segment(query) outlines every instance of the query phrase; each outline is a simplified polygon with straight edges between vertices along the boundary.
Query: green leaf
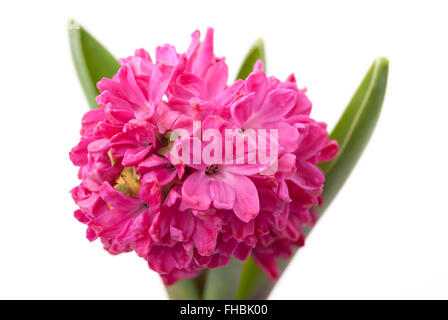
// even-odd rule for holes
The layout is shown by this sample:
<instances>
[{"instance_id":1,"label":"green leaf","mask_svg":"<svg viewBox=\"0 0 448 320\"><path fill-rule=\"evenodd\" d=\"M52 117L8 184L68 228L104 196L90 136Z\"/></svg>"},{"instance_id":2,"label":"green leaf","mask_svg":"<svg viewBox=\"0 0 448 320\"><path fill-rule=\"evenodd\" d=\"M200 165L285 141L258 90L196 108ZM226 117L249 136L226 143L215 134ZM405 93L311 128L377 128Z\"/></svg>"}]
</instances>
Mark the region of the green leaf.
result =
<instances>
[{"instance_id":1,"label":"green leaf","mask_svg":"<svg viewBox=\"0 0 448 320\"><path fill-rule=\"evenodd\" d=\"M325 201L323 205L316 208L319 218L324 213L351 173L367 144L375 128L382 106L387 84L389 61L385 58L378 58L372 65L351 100L330 136L338 141L340 149L336 158L320 166L325 175L326 179L322 195ZM267 277L255 264L252 259L248 259L244 265L236 299L266 299L275 285ZM278 261L281 273L285 270L291 259ZM306 237L312 229L308 228L304 230Z\"/></svg>"},{"instance_id":2,"label":"green leaf","mask_svg":"<svg viewBox=\"0 0 448 320\"><path fill-rule=\"evenodd\" d=\"M326 203L316 209L322 214L341 188L355 166L367 144L375 128L382 106L387 84L388 71L389 61L385 58L380 58L375 60L344 112L333 131L331 132L330 137L338 141L340 148L338 155L334 160L324 163L320 166L326 177L326 180L323 195Z\"/></svg>"},{"instance_id":3,"label":"green leaf","mask_svg":"<svg viewBox=\"0 0 448 320\"><path fill-rule=\"evenodd\" d=\"M263 62L265 70L266 70L266 65L265 56L264 43L262 39L257 39L257 40L248 53L245 58L240 69L236 78L237 79L246 79L248 75L252 72L253 68L254 65L257 60L261 59Z\"/></svg>"},{"instance_id":4,"label":"green leaf","mask_svg":"<svg viewBox=\"0 0 448 320\"><path fill-rule=\"evenodd\" d=\"M72 56L80 82L91 109L98 108L98 106L95 99L99 92L95 84L104 77L111 78L118 70L120 66L117 60L94 38L81 26L73 20L70 20L68 28L69 37Z\"/></svg>"},{"instance_id":5,"label":"green leaf","mask_svg":"<svg viewBox=\"0 0 448 320\"><path fill-rule=\"evenodd\" d=\"M203 299L234 299L237 293L241 273L243 266L243 262L234 258L233 257L226 266L215 269L212 269L208 271L204 288ZM251 48L245 58L239 71L236 79L246 79L248 75L252 72L255 62L260 59L264 63L264 68L266 71L266 64L264 47L264 43L262 39L258 39Z\"/></svg>"}]
</instances>

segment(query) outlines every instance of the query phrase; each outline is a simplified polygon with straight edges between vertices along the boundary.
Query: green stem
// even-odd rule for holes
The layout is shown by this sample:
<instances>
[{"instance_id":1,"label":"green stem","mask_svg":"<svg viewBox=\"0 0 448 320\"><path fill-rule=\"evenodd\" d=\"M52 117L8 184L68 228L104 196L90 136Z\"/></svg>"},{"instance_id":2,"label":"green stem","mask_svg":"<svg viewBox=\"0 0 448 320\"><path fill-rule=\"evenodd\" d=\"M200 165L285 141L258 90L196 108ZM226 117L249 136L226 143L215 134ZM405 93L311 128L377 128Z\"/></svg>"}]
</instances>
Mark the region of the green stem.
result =
<instances>
[{"instance_id":1,"label":"green stem","mask_svg":"<svg viewBox=\"0 0 448 320\"><path fill-rule=\"evenodd\" d=\"M235 299L239 284L242 270L243 266L243 262L232 257L229 262L226 266L214 269L209 270L206 280L204 290L203 299L207 300L211 300L224 299L231 300Z\"/></svg>"},{"instance_id":2,"label":"green stem","mask_svg":"<svg viewBox=\"0 0 448 320\"><path fill-rule=\"evenodd\" d=\"M183 279L170 286L166 286L166 290L170 299L173 300L196 300L200 299L200 295L195 279Z\"/></svg>"},{"instance_id":3,"label":"green stem","mask_svg":"<svg viewBox=\"0 0 448 320\"><path fill-rule=\"evenodd\" d=\"M262 287L259 286L259 282L258 280L263 273L261 269L256 266L251 256L245 262L243 268L242 274L247 275L247 276L241 278L238 290L236 296L236 300L243 300L251 294L251 292L254 292L253 296L256 297L258 296L263 297Z\"/></svg>"}]
</instances>

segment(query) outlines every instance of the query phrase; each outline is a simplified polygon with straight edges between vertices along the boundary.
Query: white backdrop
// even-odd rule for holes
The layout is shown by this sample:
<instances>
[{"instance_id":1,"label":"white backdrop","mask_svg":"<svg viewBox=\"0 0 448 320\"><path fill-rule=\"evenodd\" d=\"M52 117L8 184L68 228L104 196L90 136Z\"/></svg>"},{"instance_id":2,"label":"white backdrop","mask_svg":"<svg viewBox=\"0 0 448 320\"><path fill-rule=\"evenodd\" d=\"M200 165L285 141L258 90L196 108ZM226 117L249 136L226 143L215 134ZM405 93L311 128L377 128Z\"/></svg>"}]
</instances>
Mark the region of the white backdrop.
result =
<instances>
[{"instance_id":1,"label":"white backdrop","mask_svg":"<svg viewBox=\"0 0 448 320\"><path fill-rule=\"evenodd\" d=\"M152 53L158 44L172 43L182 50L188 45L192 30L215 27L215 44L217 55L226 56L233 76L253 41L260 36L265 38L269 73L282 78L295 71L300 86L306 86L314 104L313 115L316 119L327 121L331 129L374 58L384 55L390 59L389 86L377 130L352 176L280 281L271 299L350 298L448 298L448 260L447 157L448 85L447 4L442 1L230 1L29 1L1 2L0 7L0 105L0 169L0 298L110 298L165 299L166 295L159 277L133 254L112 257L103 251L99 242L91 244L84 238L85 227L73 218L74 204L68 192L77 183L76 170L69 161L68 151L77 143L81 117L87 106L71 61L66 30L68 18L76 18L118 57L130 55L137 48L144 47Z\"/></svg>"}]
</instances>

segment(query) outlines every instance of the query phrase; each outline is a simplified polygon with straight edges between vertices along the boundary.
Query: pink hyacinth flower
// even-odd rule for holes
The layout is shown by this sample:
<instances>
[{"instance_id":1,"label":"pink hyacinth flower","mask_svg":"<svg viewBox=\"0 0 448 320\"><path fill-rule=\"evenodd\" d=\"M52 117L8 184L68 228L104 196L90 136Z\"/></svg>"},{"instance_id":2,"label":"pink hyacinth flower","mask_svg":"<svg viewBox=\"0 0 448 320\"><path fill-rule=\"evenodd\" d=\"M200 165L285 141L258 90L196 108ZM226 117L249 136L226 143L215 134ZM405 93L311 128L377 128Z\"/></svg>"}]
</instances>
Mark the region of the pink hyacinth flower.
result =
<instances>
[{"instance_id":1,"label":"pink hyacinth flower","mask_svg":"<svg viewBox=\"0 0 448 320\"><path fill-rule=\"evenodd\" d=\"M216 57L213 48L213 29L208 29L201 44L199 30L193 33L190 45L185 52L179 54L171 44L156 48L155 62L144 49L136 50L135 55L120 60L121 68L111 79L102 79L97 85L100 91L97 102L101 108L87 112L83 118L80 142L70 151L70 160L79 168L78 177L82 182L70 192L77 206L75 217L87 226L86 236L91 242L99 238L108 253L117 254L133 251L147 261L148 267L160 274L167 286L180 279L195 277L204 269L216 268L227 264L232 256L244 261L251 255L272 281L280 274L276 259L290 257L294 248L304 245L303 227L315 224L317 216L313 208L324 201L321 196L325 178L317 164L334 158L338 150L338 143L329 139L325 124L310 118L311 104L304 89L299 89L293 75L283 82L264 73L262 64L259 60L247 79L228 84L228 68L224 59ZM278 130L278 137L268 141L266 147L278 146L278 154L274 162L262 163L257 157L253 163L249 146L258 146L248 133L251 129ZM244 153L229 159L224 149L228 142L236 151L236 140L226 140L225 129L232 129L240 137L247 137ZM198 134L193 121L201 121L200 130L214 129L221 134L221 153L211 147L214 143ZM207 150L213 161L185 162L183 156L196 157L193 146L197 141L201 155ZM175 129L183 129L186 134L176 141L171 141ZM182 153L183 147L189 145L189 152Z\"/></svg>"}]
</instances>

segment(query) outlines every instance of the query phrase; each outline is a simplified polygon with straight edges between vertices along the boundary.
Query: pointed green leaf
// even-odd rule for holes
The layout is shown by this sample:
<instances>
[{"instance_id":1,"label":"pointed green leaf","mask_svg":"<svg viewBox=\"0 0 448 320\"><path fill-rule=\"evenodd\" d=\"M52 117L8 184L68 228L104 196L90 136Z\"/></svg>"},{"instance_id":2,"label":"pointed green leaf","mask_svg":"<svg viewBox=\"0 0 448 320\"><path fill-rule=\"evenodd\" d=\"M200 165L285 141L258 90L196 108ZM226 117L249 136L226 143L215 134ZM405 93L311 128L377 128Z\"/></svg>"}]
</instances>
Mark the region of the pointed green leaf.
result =
<instances>
[{"instance_id":1,"label":"pointed green leaf","mask_svg":"<svg viewBox=\"0 0 448 320\"><path fill-rule=\"evenodd\" d=\"M104 77L111 78L118 70L120 66L117 60L94 38L81 26L72 19L69 23L68 29L71 51L76 70L82 87L91 109L98 108L98 106L95 99L99 92L95 84Z\"/></svg>"},{"instance_id":2,"label":"pointed green leaf","mask_svg":"<svg viewBox=\"0 0 448 320\"><path fill-rule=\"evenodd\" d=\"M330 136L338 141L340 149L336 158L320 166L325 175L326 179L322 195L325 201L323 205L315 208L320 217L332 201L351 173L367 144L374 130L382 107L387 84L389 61L385 58L376 59L358 88ZM244 265L236 299L266 299L275 285L267 277L255 264L252 259L248 259ZM281 273L285 270L291 259L278 261ZM312 229L305 229L306 237Z\"/></svg>"},{"instance_id":3,"label":"pointed green leaf","mask_svg":"<svg viewBox=\"0 0 448 320\"><path fill-rule=\"evenodd\" d=\"M265 56L264 43L262 39L258 39L252 47L246 56L239 71L236 79L246 79L248 75L252 72L253 68L254 65L257 60L261 59L263 62L265 70L266 70L266 65Z\"/></svg>"},{"instance_id":4,"label":"pointed green leaf","mask_svg":"<svg viewBox=\"0 0 448 320\"><path fill-rule=\"evenodd\" d=\"M338 141L340 148L338 155L334 160L324 163L320 166L326 177L325 185L323 193L325 204L317 209L321 214L326 209L349 176L356 164L367 144L376 125L382 106L387 84L388 71L389 61L385 58L380 58L375 60L334 129L329 136Z\"/></svg>"}]
</instances>

